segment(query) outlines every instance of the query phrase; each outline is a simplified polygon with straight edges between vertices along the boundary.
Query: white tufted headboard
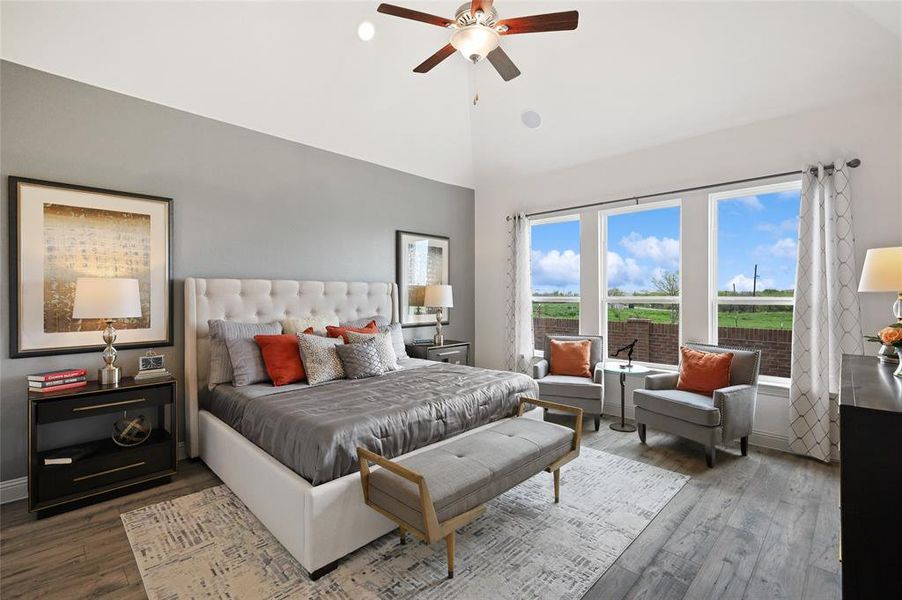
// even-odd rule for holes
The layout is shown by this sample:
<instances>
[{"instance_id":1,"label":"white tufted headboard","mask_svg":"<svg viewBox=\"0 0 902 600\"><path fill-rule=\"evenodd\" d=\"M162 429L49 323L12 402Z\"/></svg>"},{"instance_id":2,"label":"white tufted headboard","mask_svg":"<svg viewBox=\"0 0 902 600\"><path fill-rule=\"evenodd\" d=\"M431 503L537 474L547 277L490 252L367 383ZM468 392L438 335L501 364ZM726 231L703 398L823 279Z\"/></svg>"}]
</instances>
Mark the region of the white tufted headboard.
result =
<instances>
[{"instance_id":1,"label":"white tufted headboard","mask_svg":"<svg viewBox=\"0 0 902 600\"><path fill-rule=\"evenodd\" d=\"M252 279L215 279L185 278L185 386L187 403L189 455L196 458L199 452L198 427L199 394L206 390L209 367L208 319L221 319L251 323L277 321L287 318L296 318L319 314L334 314L342 322L375 315L385 315L393 322L397 322L399 317L397 284L389 282L330 282Z\"/></svg>"}]
</instances>

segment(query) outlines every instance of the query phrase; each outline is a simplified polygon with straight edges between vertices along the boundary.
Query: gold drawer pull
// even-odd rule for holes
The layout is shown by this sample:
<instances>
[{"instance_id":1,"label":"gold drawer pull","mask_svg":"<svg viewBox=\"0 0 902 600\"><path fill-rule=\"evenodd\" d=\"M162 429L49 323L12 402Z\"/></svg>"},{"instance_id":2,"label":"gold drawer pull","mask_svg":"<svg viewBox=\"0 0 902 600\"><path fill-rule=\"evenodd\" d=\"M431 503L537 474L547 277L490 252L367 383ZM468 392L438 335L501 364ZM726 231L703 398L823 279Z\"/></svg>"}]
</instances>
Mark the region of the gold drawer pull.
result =
<instances>
[{"instance_id":1,"label":"gold drawer pull","mask_svg":"<svg viewBox=\"0 0 902 600\"><path fill-rule=\"evenodd\" d=\"M116 472L125 470L141 466L146 464L145 461L142 461L137 463L132 464L107 470L100 472L73 478L73 482L77 482L101 476Z\"/></svg>"},{"instance_id":2,"label":"gold drawer pull","mask_svg":"<svg viewBox=\"0 0 902 600\"><path fill-rule=\"evenodd\" d=\"M140 403L144 402L146 400L143 398L136 399L116 402L72 408L73 412L77 412L84 411L94 410L111 407L118 406Z\"/></svg>"}]
</instances>

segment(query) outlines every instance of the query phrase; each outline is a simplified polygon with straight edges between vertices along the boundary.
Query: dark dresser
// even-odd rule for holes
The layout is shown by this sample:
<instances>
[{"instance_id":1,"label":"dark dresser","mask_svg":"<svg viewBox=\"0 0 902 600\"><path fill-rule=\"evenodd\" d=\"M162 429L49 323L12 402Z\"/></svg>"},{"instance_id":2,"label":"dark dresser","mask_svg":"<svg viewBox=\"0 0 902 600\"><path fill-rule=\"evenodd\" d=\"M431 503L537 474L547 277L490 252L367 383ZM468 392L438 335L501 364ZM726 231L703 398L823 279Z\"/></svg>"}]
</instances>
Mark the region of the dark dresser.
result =
<instances>
[{"instance_id":1,"label":"dark dresser","mask_svg":"<svg viewBox=\"0 0 902 600\"><path fill-rule=\"evenodd\" d=\"M840 402L841 518L842 597L847 600L902 598L902 378L893 377L894 365L879 363L875 356L843 355Z\"/></svg>"},{"instance_id":2,"label":"dark dresser","mask_svg":"<svg viewBox=\"0 0 902 600\"><path fill-rule=\"evenodd\" d=\"M458 364L469 365L470 359L469 353L470 346L469 342L446 340L444 344L440 346L431 343L421 344L412 343L406 344L406 350L409 357L423 359L454 364Z\"/></svg>"}]
</instances>

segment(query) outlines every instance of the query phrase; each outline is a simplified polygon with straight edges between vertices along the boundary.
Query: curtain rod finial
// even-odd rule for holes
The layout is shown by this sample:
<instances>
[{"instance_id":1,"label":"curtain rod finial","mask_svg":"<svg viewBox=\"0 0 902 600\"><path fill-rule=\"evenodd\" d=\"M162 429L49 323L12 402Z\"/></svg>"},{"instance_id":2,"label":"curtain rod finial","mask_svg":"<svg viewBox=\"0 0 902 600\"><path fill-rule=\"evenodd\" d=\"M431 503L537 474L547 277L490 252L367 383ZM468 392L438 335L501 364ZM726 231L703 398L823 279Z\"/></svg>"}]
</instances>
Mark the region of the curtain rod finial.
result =
<instances>
[{"instance_id":1,"label":"curtain rod finial","mask_svg":"<svg viewBox=\"0 0 902 600\"><path fill-rule=\"evenodd\" d=\"M853 158L847 162L847 165L852 168L856 168L861 165L861 160L857 158Z\"/></svg>"}]
</instances>

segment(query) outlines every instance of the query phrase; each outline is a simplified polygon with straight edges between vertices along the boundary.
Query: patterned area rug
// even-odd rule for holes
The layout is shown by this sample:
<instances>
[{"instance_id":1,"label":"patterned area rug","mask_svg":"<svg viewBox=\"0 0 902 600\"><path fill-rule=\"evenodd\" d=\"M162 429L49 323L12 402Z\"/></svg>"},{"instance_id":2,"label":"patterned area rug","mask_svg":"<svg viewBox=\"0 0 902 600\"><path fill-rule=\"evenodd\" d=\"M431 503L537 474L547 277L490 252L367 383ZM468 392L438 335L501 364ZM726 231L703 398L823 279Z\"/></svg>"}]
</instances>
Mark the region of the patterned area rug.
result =
<instances>
[{"instance_id":1,"label":"patterned area rug","mask_svg":"<svg viewBox=\"0 0 902 600\"><path fill-rule=\"evenodd\" d=\"M551 474L542 473L490 502L485 516L457 531L455 579L446 580L446 555L443 541L429 546L414 540L399 546L397 534L388 534L343 559L336 570L313 583L302 568L230 490L224 485L122 514L122 519L150 599L231 598L351 598L435 599L458 598L580 598L628 546L688 480L686 476L585 447L579 458L562 469L561 504L554 505Z\"/></svg>"}]
</instances>

